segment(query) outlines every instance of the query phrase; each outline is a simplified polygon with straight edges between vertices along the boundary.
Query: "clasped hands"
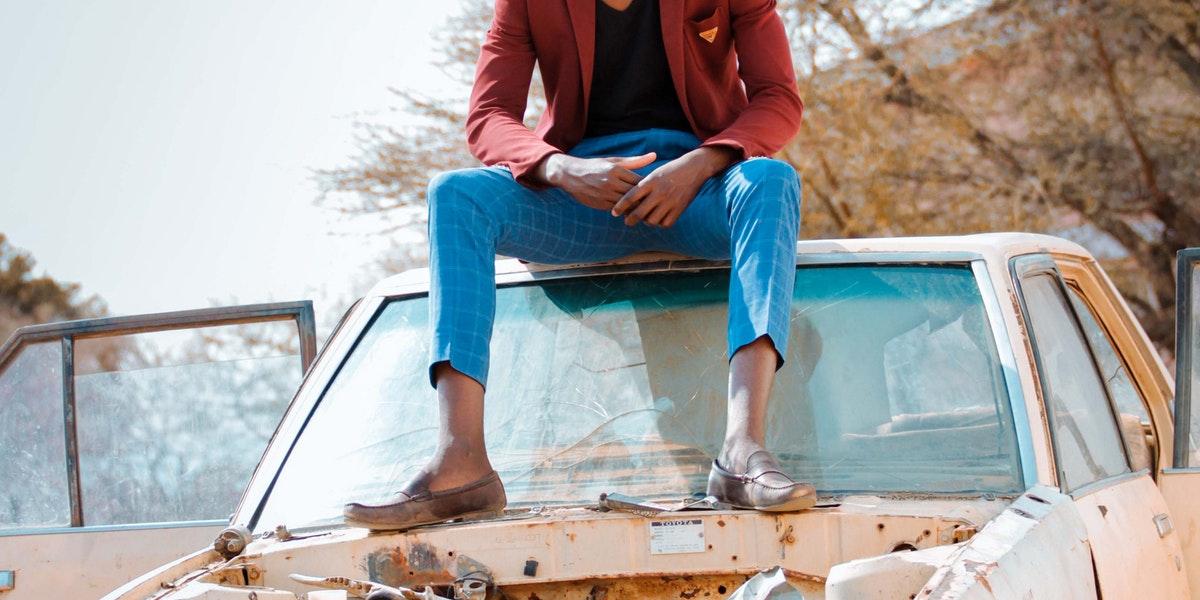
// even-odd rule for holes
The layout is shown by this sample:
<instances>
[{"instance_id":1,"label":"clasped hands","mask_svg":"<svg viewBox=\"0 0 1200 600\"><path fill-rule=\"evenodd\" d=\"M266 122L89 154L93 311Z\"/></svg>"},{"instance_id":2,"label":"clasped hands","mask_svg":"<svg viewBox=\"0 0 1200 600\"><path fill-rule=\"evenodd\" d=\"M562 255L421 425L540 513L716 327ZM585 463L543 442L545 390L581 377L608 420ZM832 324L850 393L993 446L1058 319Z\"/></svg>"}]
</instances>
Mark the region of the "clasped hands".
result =
<instances>
[{"instance_id":1,"label":"clasped hands","mask_svg":"<svg viewBox=\"0 0 1200 600\"><path fill-rule=\"evenodd\" d=\"M735 150L722 147L700 147L664 164L644 177L633 172L654 162L657 156L654 152L632 157L581 158L559 153L551 155L541 162L537 169L537 177L546 184L561 188L582 204L595 209L608 211L615 217L624 216L625 225L633 226L640 222L653 226L672 227L692 201L706 180L735 162Z\"/></svg>"}]
</instances>

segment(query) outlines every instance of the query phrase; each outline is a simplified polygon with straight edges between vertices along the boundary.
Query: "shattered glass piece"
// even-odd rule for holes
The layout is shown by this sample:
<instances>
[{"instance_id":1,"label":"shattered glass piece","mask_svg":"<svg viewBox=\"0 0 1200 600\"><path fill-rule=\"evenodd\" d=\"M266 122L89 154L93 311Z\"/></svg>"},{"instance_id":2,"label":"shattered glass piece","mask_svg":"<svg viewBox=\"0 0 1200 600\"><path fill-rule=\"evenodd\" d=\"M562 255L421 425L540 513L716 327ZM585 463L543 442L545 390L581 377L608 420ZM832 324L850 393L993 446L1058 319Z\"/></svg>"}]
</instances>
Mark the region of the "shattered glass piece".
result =
<instances>
[{"instance_id":1,"label":"shattered glass piece","mask_svg":"<svg viewBox=\"0 0 1200 600\"><path fill-rule=\"evenodd\" d=\"M730 595L727 600L805 600L801 592L787 581L783 568L778 566L766 571L761 572L750 579Z\"/></svg>"},{"instance_id":2,"label":"shattered glass piece","mask_svg":"<svg viewBox=\"0 0 1200 600\"><path fill-rule=\"evenodd\" d=\"M647 517L653 517L661 513L685 511L708 510L728 510L732 508L730 504L718 501L714 496L691 497L674 503L651 502L642 498L630 496L615 492L602 493L598 502L600 509L620 512L625 512Z\"/></svg>"},{"instance_id":3,"label":"shattered glass piece","mask_svg":"<svg viewBox=\"0 0 1200 600\"><path fill-rule=\"evenodd\" d=\"M606 493L600 495L599 506L605 510L629 513L647 517L651 517L670 510L666 505L649 502L643 499L616 493Z\"/></svg>"}]
</instances>

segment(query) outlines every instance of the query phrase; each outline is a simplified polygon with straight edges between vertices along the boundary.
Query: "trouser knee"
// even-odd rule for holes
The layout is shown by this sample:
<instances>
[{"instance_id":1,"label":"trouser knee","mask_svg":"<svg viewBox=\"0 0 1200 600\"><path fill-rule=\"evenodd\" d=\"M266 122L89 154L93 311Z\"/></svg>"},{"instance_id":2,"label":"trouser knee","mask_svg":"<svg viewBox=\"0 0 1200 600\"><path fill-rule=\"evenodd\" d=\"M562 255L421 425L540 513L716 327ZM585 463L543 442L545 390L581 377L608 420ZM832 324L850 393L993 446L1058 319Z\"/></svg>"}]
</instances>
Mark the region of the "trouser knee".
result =
<instances>
[{"instance_id":1,"label":"trouser knee","mask_svg":"<svg viewBox=\"0 0 1200 600\"><path fill-rule=\"evenodd\" d=\"M430 181L426 193L429 221L430 225L452 221L461 223L468 222L484 217L482 213L484 207L478 200L478 187L479 169L462 169L438 173Z\"/></svg>"},{"instance_id":2,"label":"trouser knee","mask_svg":"<svg viewBox=\"0 0 1200 600\"><path fill-rule=\"evenodd\" d=\"M767 158L752 158L739 165L748 187L744 193L735 195L733 210L747 209L760 218L777 220L781 227L798 228L800 212L800 182L796 170L789 164L779 160Z\"/></svg>"}]
</instances>

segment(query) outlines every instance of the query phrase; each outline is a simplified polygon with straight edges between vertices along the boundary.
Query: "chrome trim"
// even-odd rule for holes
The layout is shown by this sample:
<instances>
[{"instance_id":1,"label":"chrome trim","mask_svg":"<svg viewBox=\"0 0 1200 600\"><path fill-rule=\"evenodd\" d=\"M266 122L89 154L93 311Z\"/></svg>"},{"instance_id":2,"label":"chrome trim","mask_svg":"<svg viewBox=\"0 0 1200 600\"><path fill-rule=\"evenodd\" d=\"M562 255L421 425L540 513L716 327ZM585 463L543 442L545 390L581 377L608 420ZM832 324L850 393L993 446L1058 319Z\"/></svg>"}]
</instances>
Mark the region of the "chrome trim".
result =
<instances>
[{"instance_id":1,"label":"chrome trim","mask_svg":"<svg viewBox=\"0 0 1200 600\"><path fill-rule=\"evenodd\" d=\"M497 285L504 285L536 281L584 277L598 275L629 274L641 274L672 271L683 272L730 268L731 262L727 260L677 259L648 262L582 266L568 265L561 269L512 272L497 275ZM980 253L961 251L941 252L882 252L797 254L796 267L849 265L854 264L932 264L965 263L985 259Z\"/></svg>"},{"instance_id":2,"label":"chrome trim","mask_svg":"<svg viewBox=\"0 0 1200 600\"><path fill-rule=\"evenodd\" d=\"M1136 471L1129 471L1103 479L1091 482L1073 490L1066 494L1076 500L1081 498L1117 485L1129 482L1143 476L1149 477L1150 473L1149 469L1140 469Z\"/></svg>"},{"instance_id":3,"label":"chrome trim","mask_svg":"<svg viewBox=\"0 0 1200 600\"><path fill-rule=\"evenodd\" d=\"M1002 372L1007 390L1010 404L1010 415L1013 421L1018 449L1022 482L1027 489L1037 484L1036 456L1032 440L1032 433L1024 395L1016 365L1016 356L1011 344L1002 309L985 262L981 259L970 263L977 282L1001 364Z\"/></svg>"},{"instance_id":4,"label":"chrome trim","mask_svg":"<svg viewBox=\"0 0 1200 600\"><path fill-rule=\"evenodd\" d=\"M128 316L108 317L58 322L22 327L16 330L0 348L0 368L4 367L18 349L26 344L56 340L68 336L77 339L141 333L278 320L296 320L301 327L313 322L313 306L311 301L296 301L224 307L220 307ZM309 360L315 355L315 347L302 347L308 344L307 336L302 335L301 355Z\"/></svg>"},{"instance_id":5,"label":"chrome trim","mask_svg":"<svg viewBox=\"0 0 1200 600\"><path fill-rule=\"evenodd\" d=\"M9 537L43 535L79 534L84 533L153 530L211 527L219 527L226 524L226 520L205 520L199 521L163 522L134 524L108 525L73 527L74 526L28 527L13 529L0 529L0 538Z\"/></svg>"},{"instance_id":6,"label":"chrome trim","mask_svg":"<svg viewBox=\"0 0 1200 600\"><path fill-rule=\"evenodd\" d=\"M1173 455L1173 466L1177 468L1187 468L1189 464L1192 403L1192 369L1196 368L1193 354L1199 341L1192 339L1192 322L1200 316L1192 313L1192 288L1195 271L1193 264L1200 262L1200 248L1188 248L1177 252L1176 307L1176 345L1175 349L1176 367L1174 414L1175 429Z\"/></svg>"},{"instance_id":7,"label":"chrome trim","mask_svg":"<svg viewBox=\"0 0 1200 600\"><path fill-rule=\"evenodd\" d=\"M1200 474L1200 466L1195 467L1171 467L1160 469L1160 473L1164 475L1191 475Z\"/></svg>"},{"instance_id":8,"label":"chrome trim","mask_svg":"<svg viewBox=\"0 0 1200 600\"><path fill-rule=\"evenodd\" d=\"M62 369L62 404L66 458L67 483L70 513L70 525L75 528L84 526L80 461L79 459L78 426L74 369L74 337L64 335L61 339Z\"/></svg>"}]
</instances>

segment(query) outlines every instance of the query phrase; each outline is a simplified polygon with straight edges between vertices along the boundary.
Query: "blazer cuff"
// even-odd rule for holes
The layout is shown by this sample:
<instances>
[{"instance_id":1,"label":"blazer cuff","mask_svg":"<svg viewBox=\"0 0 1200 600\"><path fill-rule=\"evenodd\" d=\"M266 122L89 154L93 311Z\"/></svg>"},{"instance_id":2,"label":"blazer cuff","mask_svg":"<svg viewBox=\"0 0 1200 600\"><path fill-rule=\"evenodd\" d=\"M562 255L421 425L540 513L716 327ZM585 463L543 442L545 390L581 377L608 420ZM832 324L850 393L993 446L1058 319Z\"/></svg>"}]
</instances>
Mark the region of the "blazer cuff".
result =
<instances>
[{"instance_id":1,"label":"blazer cuff","mask_svg":"<svg viewBox=\"0 0 1200 600\"><path fill-rule=\"evenodd\" d=\"M718 147L731 149L735 151L737 161L745 160L750 154L746 147L739 141L733 138L716 136L702 142L701 147Z\"/></svg>"},{"instance_id":2,"label":"blazer cuff","mask_svg":"<svg viewBox=\"0 0 1200 600\"><path fill-rule=\"evenodd\" d=\"M508 167L517 182L531 189L539 190L551 187L540 180L536 177L536 171L541 162L551 155L563 152L557 148L545 143L542 148L537 149L532 155L515 160L500 163Z\"/></svg>"}]
</instances>

